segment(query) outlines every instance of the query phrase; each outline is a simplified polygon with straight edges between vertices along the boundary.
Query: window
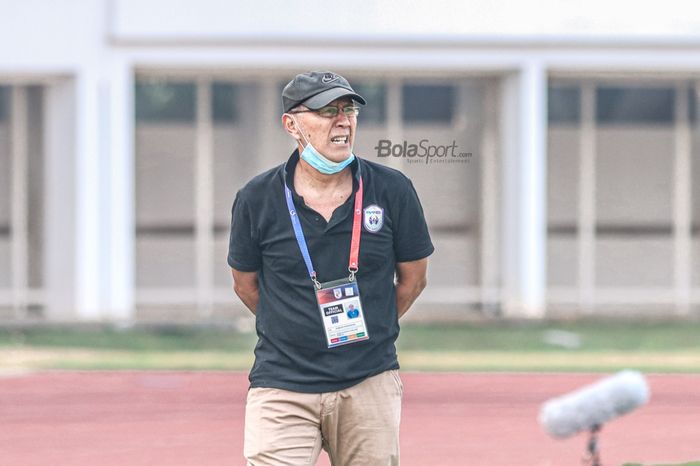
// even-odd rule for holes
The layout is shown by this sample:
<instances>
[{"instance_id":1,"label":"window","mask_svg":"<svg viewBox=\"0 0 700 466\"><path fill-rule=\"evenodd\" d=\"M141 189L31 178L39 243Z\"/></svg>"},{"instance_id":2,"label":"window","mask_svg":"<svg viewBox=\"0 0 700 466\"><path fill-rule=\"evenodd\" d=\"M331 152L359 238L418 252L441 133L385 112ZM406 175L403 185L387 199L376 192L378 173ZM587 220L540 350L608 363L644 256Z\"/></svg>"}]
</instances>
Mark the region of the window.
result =
<instances>
[{"instance_id":1,"label":"window","mask_svg":"<svg viewBox=\"0 0 700 466\"><path fill-rule=\"evenodd\" d=\"M193 122L195 118L195 83L177 83L160 80L149 80L142 82L137 82L135 88L135 106L136 120L140 122Z\"/></svg>"},{"instance_id":2,"label":"window","mask_svg":"<svg viewBox=\"0 0 700 466\"><path fill-rule=\"evenodd\" d=\"M663 288L671 285L673 273L673 170L675 106L675 83L660 83L650 87L646 82L588 83L594 91L590 102L582 102L587 96L577 84L564 82L549 87L548 100L548 219L549 223L548 254L549 286L583 290L583 296L601 289L613 293L619 287L646 288ZM582 107L585 103L595 107L595 124L591 127L582 126ZM579 218L581 202L591 203L595 206L593 218L584 215ZM594 227L592 242L584 235L590 225ZM578 236L580 226L584 228L582 236ZM571 299L580 299L574 292Z\"/></svg>"},{"instance_id":3,"label":"window","mask_svg":"<svg viewBox=\"0 0 700 466\"><path fill-rule=\"evenodd\" d=\"M7 120L9 112L9 87L5 86L0 86L0 122Z\"/></svg>"},{"instance_id":4,"label":"window","mask_svg":"<svg viewBox=\"0 0 700 466\"><path fill-rule=\"evenodd\" d=\"M642 123L661 124L672 124L674 120L674 104L675 92L673 88L621 87L600 87L596 91L596 117L599 124L638 124Z\"/></svg>"},{"instance_id":5,"label":"window","mask_svg":"<svg viewBox=\"0 0 700 466\"><path fill-rule=\"evenodd\" d=\"M697 121L697 95L694 88L688 89L688 103L689 119L692 123Z\"/></svg>"},{"instance_id":6,"label":"window","mask_svg":"<svg viewBox=\"0 0 700 466\"><path fill-rule=\"evenodd\" d=\"M363 125L365 123L380 124L385 123L386 119L386 85L379 83L352 81L351 79L351 84L354 90L366 100L367 104L361 107L360 116L360 121Z\"/></svg>"},{"instance_id":7,"label":"window","mask_svg":"<svg viewBox=\"0 0 700 466\"><path fill-rule=\"evenodd\" d=\"M231 275L225 262L231 206L235 193L247 181L262 170L262 158L258 152L260 137L276 138L263 129L262 119L270 116L261 114L263 94L256 82L214 80L206 77L198 77L173 83L164 78L138 81L136 91L139 118L135 126L136 264L135 283L139 310L173 302L206 305L201 296L213 296L215 287L227 291ZM207 118L198 119L197 110L200 98L210 99L211 111ZM213 218L203 219L199 213L210 210ZM202 137L207 138L208 144L198 144ZM270 158L279 157L279 153L271 153ZM243 108L250 114L243 118ZM287 138L280 128L280 138ZM206 268L214 273L203 273Z\"/></svg>"},{"instance_id":8,"label":"window","mask_svg":"<svg viewBox=\"0 0 700 466\"><path fill-rule=\"evenodd\" d=\"M450 124L453 118L456 93L454 85L404 85L402 89L403 115L404 122L409 123L438 123Z\"/></svg>"},{"instance_id":9,"label":"window","mask_svg":"<svg viewBox=\"0 0 700 466\"><path fill-rule=\"evenodd\" d=\"M136 209L136 273L137 287L189 287L194 283L193 271L195 262L193 242L195 215L194 186L194 174L196 146L196 82L170 82L165 79L150 79L137 82L135 86L136 135L136 175L135 179Z\"/></svg>"},{"instance_id":10,"label":"window","mask_svg":"<svg viewBox=\"0 0 700 466\"><path fill-rule=\"evenodd\" d=\"M236 105L237 94L238 90L235 84L228 83L214 82L212 86L212 105L213 119L215 123L235 123L238 119L238 108Z\"/></svg>"},{"instance_id":11,"label":"window","mask_svg":"<svg viewBox=\"0 0 700 466\"><path fill-rule=\"evenodd\" d=\"M548 91L548 120L550 124L577 124L580 120L580 89L577 87L550 87Z\"/></svg>"},{"instance_id":12,"label":"window","mask_svg":"<svg viewBox=\"0 0 700 466\"><path fill-rule=\"evenodd\" d=\"M40 86L16 85L16 87L0 87L0 310L15 307L22 313L17 315L26 316L28 311L42 313L43 298L32 293L42 291L44 275L44 188L45 184L44 173L43 145L44 123L43 90ZM21 110L15 116L9 102L13 99L17 99L16 103ZM10 298L14 292L19 298L20 302L15 302ZM12 217L16 211L19 217Z\"/></svg>"},{"instance_id":13,"label":"window","mask_svg":"<svg viewBox=\"0 0 700 466\"><path fill-rule=\"evenodd\" d=\"M135 104L136 118L138 122L183 123L193 123L196 117L196 88L194 83L176 83L163 80L151 80L137 83L135 89ZM238 119L238 109L236 105L237 89L235 84L218 82L214 82L211 86L211 99L212 117L215 123L235 123Z\"/></svg>"}]
</instances>

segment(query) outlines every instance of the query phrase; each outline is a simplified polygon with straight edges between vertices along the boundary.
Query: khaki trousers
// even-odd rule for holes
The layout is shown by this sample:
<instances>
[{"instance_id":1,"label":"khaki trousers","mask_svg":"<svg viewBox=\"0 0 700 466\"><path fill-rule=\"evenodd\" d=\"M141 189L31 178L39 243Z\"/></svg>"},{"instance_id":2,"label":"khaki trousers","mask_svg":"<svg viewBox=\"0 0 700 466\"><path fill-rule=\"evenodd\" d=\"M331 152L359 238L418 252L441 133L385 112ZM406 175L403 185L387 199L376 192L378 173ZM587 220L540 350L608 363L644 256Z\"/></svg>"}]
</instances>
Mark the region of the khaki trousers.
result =
<instances>
[{"instance_id":1,"label":"khaki trousers","mask_svg":"<svg viewBox=\"0 0 700 466\"><path fill-rule=\"evenodd\" d=\"M399 429L403 386L397 370L390 370L367 379L352 387L340 391L318 394L301 393L271 388L253 388L249 390L246 404L244 454L250 466L314 466L323 447L327 451L333 466L399 466Z\"/></svg>"}]
</instances>

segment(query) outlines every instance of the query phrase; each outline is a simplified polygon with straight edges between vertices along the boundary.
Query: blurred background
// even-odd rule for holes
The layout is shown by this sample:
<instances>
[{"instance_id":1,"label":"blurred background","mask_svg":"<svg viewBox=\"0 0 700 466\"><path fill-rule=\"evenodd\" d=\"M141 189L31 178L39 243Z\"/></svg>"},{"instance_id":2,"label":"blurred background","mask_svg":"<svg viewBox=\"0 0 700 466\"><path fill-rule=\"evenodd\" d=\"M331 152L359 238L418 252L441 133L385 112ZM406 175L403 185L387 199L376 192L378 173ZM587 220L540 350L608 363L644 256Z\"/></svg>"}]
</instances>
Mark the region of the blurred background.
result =
<instances>
[{"instance_id":1,"label":"blurred background","mask_svg":"<svg viewBox=\"0 0 700 466\"><path fill-rule=\"evenodd\" d=\"M195 0L72 0L68 2L0 0L0 319L4 322L225 322L252 319L234 295L226 258L231 204L236 192L253 176L285 161L294 147L280 126L282 88L295 74L312 69L331 70L346 77L369 104L360 112L355 154L397 168L411 178L421 198L436 250L429 263L429 286L406 318L421 321L489 316L513 318L604 316L697 317L700 307L700 139L697 106L700 85L700 22L691 1L647 2L543 1L520 4L498 0L423 2L387 0L355 3ZM398 157L378 158L376 147L380 139L456 146L471 157L454 163L410 163Z\"/></svg>"}]
</instances>

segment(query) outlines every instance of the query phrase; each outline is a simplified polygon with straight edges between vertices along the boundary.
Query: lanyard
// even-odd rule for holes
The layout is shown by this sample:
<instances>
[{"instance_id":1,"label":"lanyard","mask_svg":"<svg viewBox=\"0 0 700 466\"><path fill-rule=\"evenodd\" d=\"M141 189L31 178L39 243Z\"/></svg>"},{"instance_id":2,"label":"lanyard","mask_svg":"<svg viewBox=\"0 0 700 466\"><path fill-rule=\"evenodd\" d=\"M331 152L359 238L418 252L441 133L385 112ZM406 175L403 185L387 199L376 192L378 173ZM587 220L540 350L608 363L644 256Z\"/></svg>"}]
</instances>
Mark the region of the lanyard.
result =
<instances>
[{"instance_id":1,"label":"lanyard","mask_svg":"<svg viewBox=\"0 0 700 466\"><path fill-rule=\"evenodd\" d=\"M359 268L359 253L361 230L361 218L363 198L363 185L362 178L360 175L358 191L355 196L354 212L349 262L348 269L350 273L349 280L353 281ZM317 289L321 289L321 285L317 280L316 275L302 228L292 197L292 193L285 181L285 195L290 217L296 238L310 277Z\"/></svg>"}]
</instances>

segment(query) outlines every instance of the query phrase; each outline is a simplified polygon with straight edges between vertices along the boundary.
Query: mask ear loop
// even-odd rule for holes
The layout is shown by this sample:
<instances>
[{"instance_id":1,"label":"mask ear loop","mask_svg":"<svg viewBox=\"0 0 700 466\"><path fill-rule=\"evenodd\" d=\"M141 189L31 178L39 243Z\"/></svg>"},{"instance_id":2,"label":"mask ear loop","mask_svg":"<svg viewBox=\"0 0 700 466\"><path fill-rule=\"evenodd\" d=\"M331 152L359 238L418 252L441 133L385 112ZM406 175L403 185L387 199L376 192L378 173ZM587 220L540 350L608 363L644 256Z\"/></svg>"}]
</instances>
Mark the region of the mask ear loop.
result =
<instances>
[{"instance_id":1,"label":"mask ear loop","mask_svg":"<svg viewBox=\"0 0 700 466\"><path fill-rule=\"evenodd\" d=\"M300 124L299 123L295 117L290 113L289 114L290 116L295 124L295 125L299 131L300 134L304 140L305 145L307 145L310 143L309 142L306 138Z\"/></svg>"}]
</instances>

